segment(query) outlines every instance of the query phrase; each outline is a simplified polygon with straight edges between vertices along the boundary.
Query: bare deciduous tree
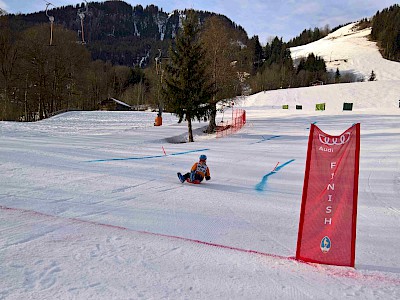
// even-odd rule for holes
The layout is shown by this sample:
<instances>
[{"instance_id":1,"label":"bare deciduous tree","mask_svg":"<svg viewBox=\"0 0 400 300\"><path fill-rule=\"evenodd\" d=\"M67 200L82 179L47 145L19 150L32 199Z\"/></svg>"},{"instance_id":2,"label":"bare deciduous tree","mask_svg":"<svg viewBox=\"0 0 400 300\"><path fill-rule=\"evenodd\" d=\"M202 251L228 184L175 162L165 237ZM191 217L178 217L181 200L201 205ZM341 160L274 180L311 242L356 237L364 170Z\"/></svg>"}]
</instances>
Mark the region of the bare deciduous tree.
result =
<instances>
[{"instance_id":1,"label":"bare deciduous tree","mask_svg":"<svg viewBox=\"0 0 400 300\"><path fill-rule=\"evenodd\" d=\"M234 62L235 56L235 46L234 36L232 30L226 22L221 18L217 16L213 16L206 20L205 26L201 35L201 40L204 46L206 52L207 66L207 72L211 78L214 90L214 94L212 98L209 102L211 107L209 123L207 130L208 134L214 132L216 128L216 121L217 103L220 101L229 101L232 97L236 96L236 86L238 83L237 69L236 71Z\"/></svg>"},{"instance_id":2,"label":"bare deciduous tree","mask_svg":"<svg viewBox=\"0 0 400 300\"><path fill-rule=\"evenodd\" d=\"M8 26L6 19L1 19L2 23L0 25L0 74L3 80L2 81L1 90L2 88L3 93L0 93L0 102L3 109L1 110L0 114L2 120L6 118L8 114L9 100L9 91L11 82L13 78L16 74L16 65L18 57L18 49L15 42L12 39L12 35L11 31Z\"/></svg>"}]
</instances>

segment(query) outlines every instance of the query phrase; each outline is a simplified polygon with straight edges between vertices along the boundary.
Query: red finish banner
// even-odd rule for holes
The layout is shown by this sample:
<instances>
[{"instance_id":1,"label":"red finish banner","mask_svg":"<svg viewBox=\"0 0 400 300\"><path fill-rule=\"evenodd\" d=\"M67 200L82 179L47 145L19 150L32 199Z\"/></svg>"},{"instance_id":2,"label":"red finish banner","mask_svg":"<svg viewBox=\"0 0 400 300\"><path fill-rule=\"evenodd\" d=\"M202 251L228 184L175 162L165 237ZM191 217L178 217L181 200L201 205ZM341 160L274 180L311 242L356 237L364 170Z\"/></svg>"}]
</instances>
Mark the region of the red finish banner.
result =
<instances>
[{"instance_id":1,"label":"red finish banner","mask_svg":"<svg viewBox=\"0 0 400 300\"><path fill-rule=\"evenodd\" d=\"M356 224L357 208L360 141L360 123L351 127L339 136L332 136L325 133L316 126L311 124L308 148L298 235L296 259L309 262L333 265L354 267L355 257Z\"/></svg>"}]
</instances>

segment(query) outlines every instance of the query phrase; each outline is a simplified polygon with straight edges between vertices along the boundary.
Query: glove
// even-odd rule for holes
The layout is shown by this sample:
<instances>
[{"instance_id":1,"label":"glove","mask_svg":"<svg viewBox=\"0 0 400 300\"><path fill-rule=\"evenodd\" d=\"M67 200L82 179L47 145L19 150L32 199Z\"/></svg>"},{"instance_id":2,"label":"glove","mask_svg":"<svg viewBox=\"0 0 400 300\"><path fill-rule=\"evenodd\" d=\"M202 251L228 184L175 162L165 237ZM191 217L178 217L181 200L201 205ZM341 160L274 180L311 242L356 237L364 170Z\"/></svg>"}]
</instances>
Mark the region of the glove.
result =
<instances>
[{"instance_id":1,"label":"glove","mask_svg":"<svg viewBox=\"0 0 400 300\"><path fill-rule=\"evenodd\" d=\"M211 179L211 177L210 176L206 176L205 178L207 181Z\"/></svg>"}]
</instances>

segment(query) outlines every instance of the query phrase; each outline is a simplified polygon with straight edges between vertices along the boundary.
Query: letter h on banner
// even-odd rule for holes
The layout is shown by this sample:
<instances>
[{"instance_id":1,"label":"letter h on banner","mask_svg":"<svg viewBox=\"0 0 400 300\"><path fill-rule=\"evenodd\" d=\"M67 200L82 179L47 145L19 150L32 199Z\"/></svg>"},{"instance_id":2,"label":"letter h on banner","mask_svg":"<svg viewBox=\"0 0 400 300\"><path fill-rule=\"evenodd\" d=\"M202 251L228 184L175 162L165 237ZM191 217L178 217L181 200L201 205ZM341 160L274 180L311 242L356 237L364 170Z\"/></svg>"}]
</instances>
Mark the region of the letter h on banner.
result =
<instances>
[{"instance_id":1,"label":"letter h on banner","mask_svg":"<svg viewBox=\"0 0 400 300\"><path fill-rule=\"evenodd\" d=\"M297 246L296 259L304 261L325 264L354 267L355 261L355 247L358 187L360 140L360 123L352 126L339 136L331 136L325 133L312 123L309 139L301 208Z\"/></svg>"}]
</instances>

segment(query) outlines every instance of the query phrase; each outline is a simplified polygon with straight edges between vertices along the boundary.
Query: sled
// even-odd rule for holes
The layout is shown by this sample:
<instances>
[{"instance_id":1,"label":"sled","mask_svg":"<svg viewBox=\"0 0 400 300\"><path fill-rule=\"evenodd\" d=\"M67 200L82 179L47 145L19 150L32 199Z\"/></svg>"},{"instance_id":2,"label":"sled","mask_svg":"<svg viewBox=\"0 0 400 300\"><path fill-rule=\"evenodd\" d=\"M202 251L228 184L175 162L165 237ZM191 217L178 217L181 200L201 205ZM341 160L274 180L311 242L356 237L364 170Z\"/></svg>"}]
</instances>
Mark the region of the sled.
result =
<instances>
[{"instance_id":1,"label":"sled","mask_svg":"<svg viewBox=\"0 0 400 300\"><path fill-rule=\"evenodd\" d=\"M199 184L202 183L198 180L191 181L188 177L188 179L186 179L186 182L193 184Z\"/></svg>"},{"instance_id":2,"label":"sled","mask_svg":"<svg viewBox=\"0 0 400 300\"><path fill-rule=\"evenodd\" d=\"M191 181L190 178L187 178L185 181L192 184L199 184L202 183L198 180L195 180ZM179 179L180 179L183 184L184 180L183 182L184 179L181 177L183 177L181 173L178 172L177 175Z\"/></svg>"}]
</instances>

